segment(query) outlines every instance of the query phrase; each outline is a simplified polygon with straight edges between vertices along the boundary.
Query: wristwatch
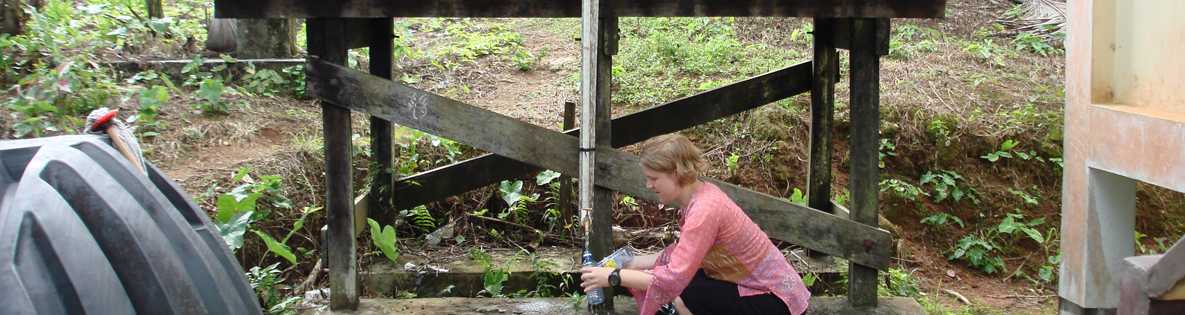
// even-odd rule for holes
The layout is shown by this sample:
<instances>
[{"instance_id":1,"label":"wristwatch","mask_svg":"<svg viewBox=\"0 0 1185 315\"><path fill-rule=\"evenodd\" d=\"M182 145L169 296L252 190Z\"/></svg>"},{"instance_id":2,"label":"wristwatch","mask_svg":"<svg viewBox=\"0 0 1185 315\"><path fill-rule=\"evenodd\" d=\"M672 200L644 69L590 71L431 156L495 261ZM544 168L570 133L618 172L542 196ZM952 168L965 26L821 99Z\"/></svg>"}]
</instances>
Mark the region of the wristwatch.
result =
<instances>
[{"instance_id":1,"label":"wristwatch","mask_svg":"<svg viewBox=\"0 0 1185 315\"><path fill-rule=\"evenodd\" d=\"M608 279L608 281L611 287L619 287L621 283L620 273L621 269L620 268L616 268L609 274Z\"/></svg>"}]
</instances>

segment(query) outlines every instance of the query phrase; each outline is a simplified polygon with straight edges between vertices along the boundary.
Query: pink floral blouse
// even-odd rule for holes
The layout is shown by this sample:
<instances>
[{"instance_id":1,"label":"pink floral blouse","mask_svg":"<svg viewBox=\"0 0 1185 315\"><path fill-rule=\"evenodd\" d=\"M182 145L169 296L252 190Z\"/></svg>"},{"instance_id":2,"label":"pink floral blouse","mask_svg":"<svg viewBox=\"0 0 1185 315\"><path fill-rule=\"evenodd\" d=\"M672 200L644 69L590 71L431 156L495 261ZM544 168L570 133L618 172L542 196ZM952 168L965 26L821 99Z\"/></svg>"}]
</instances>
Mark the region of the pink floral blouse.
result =
<instances>
[{"instance_id":1,"label":"pink floral blouse","mask_svg":"<svg viewBox=\"0 0 1185 315\"><path fill-rule=\"evenodd\" d=\"M709 277L738 284L739 295L743 297L771 293L780 298L788 307L791 314L802 314L806 309L811 295L798 274L767 236L729 197L714 184L705 182L693 195L688 205L680 210L680 236L677 242L663 250L650 273L655 277L647 290L629 289L637 301L641 315L652 315L663 305L671 302L686 288L698 269L702 268Z\"/></svg>"}]
</instances>

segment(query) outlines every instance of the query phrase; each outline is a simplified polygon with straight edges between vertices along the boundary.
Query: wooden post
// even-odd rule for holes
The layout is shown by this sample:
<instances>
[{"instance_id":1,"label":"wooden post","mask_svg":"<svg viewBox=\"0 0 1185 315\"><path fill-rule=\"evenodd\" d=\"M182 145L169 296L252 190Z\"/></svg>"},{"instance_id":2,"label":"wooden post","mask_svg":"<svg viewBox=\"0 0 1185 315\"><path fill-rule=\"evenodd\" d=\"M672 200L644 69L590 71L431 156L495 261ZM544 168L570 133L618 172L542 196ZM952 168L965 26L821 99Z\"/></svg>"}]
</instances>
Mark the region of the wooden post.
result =
<instances>
[{"instance_id":1,"label":"wooden post","mask_svg":"<svg viewBox=\"0 0 1185 315\"><path fill-rule=\"evenodd\" d=\"M582 0L582 69L581 84L582 118L580 138L579 198L582 215L582 224L586 224L587 244L594 258L598 260L607 255L612 247L612 235L611 227L613 196L612 191L594 186L595 170L595 151L597 147L611 148L611 106L610 102L611 58L616 48L616 20L603 4L601 0ZM605 302L589 310L596 314L612 313L613 308L611 288L605 288Z\"/></svg>"},{"instance_id":2,"label":"wooden post","mask_svg":"<svg viewBox=\"0 0 1185 315\"><path fill-rule=\"evenodd\" d=\"M353 213L351 150L351 117L348 109L330 104L322 100L322 109L326 174L327 244L321 247L328 252L329 281L331 290L330 305L332 310L356 310L359 300L357 281L356 250ZM308 19L307 41L310 55L316 56L327 62L345 65L347 60L347 51L344 33L344 19ZM309 85L316 89L313 81Z\"/></svg>"},{"instance_id":3,"label":"wooden post","mask_svg":"<svg viewBox=\"0 0 1185 315\"><path fill-rule=\"evenodd\" d=\"M163 18L164 16L163 9L162 0L146 0L146 6L149 18Z\"/></svg>"},{"instance_id":4,"label":"wooden post","mask_svg":"<svg viewBox=\"0 0 1185 315\"><path fill-rule=\"evenodd\" d=\"M808 207L833 214L831 199L831 174L832 134L834 110L834 87L837 79L838 67L838 57L834 41L835 18L815 18L813 30L814 44L813 77L811 95L811 114L808 179L806 190ZM807 251L813 256L822 256L819 252Z\"/></svg>"},{"instance_id":5,"label":"wooden post","mask_svg":"<svg viewBox=\"0 0 1185 315\"><path fill-rule=\"evenodd\" d=\"M560 176L560 184L558 201L561 218L560 219L561 225L566 225L572 223L570 219L574 216L572 198L573 192L572 181L572 177L567 175ZM563 115L562 130L567 131L575 128L575 111L576 106L575 102L564 102Z\"/></svg>"},{"instance_id":6,"label":"wooden post","mask_svg":"<svg viewBox=\"0 0 1185 315\"><path fill-rule=\"evenodd\" d=\"M388 121L371 115L369 119L371 138L371 149L373 161L371 167L373 178L369 195L369 216L380 222L393 222L397 210L393 208L394 186L392 123ZM373 75L387 79L392 79L393 40L394 32L393 21L389 18L370 19L370 26L369 72Z\"/></svg>"},{"instance_id":7,"label":"wooden post","mask_svg":"<svg viewBox=\"0 0 1185 315\"><path fill-rule=\"evenodd\" d=\"M879 170L878 166L879 134L879 57L877 45L877 37L878 19L859 18L852 21L851 34L850 97L851 101L850 164L851 220L875 227L878 226L878 194ZM849 303L855 307L875 307L877 303L877 269L849 262Z\"/></svg>"},{"instance_id":8,"label":"wooden post","mask_svg":"<svg viewBox=\"0 0 1185 315\"><path fill-rule=\"evenodd\" d=\"M597 72L596 97L596 148L612 148L612 106L610 89L612 80L611 72L612 64L612 56L616 53L617 39L617 18L609 14L603 14L600 19L601 29L601 46ZM599 186L594 186L594 203L592 240L591 245L593 255L598 259L607 256L614 250L612 234L613 218L613 208L615 201L613 190ZM605 302L602 308L606 314L614 313L613 297L616 293L613 287L604 289ZM604 173L598 173L602 176L612 176Z\"/></svg>"}]
</instances>

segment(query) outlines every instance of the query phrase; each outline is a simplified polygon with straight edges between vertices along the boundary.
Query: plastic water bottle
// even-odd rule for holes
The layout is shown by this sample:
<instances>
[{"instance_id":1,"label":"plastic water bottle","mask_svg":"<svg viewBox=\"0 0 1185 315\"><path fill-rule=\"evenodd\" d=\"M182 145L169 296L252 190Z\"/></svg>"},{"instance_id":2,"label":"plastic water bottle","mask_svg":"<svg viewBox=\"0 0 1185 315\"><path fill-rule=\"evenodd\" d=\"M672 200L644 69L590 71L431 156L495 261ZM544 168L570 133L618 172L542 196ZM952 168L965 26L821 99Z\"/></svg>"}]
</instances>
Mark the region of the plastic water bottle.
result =
<instances>
[{"instance_id":1,"label":"plastic water bottle","mask_svg":"<svg viewBox=\"0 0 1185 315\"><path fill-rule=\"evenodd\" d=\"M602 288L597 288L590 292L588 292L586 297L588 305L598 305L603 304L604 300ZM591 252L586 249L583 254L582 259L582 265L586 267L596 267L596 264L593 259Z\"/></svg>"}]
</instances>

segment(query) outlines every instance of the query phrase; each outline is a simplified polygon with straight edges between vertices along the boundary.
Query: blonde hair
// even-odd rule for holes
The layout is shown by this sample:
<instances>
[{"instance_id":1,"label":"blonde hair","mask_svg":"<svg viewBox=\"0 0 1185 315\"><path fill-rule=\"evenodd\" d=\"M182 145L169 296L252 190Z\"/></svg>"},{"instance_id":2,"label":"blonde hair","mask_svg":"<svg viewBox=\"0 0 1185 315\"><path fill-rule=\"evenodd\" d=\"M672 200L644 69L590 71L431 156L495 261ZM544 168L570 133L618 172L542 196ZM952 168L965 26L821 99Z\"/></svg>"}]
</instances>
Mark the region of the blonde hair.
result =
<instances>
[{"instance_id":1,"label":"blonde hair","mask_svg":"<svg viewBox=\"0 0 1185 315\"><path fill-rule=\"evenodd\" d=\"M648 169L660 172L674 174L679 184L684 185L691 183L700 176L706 168L707 164L702 156L702 152L686 137L679 134L670 134L657 137L645 143L642 150L641 159L641 165Z\"/></svg>"}]
</instances>

